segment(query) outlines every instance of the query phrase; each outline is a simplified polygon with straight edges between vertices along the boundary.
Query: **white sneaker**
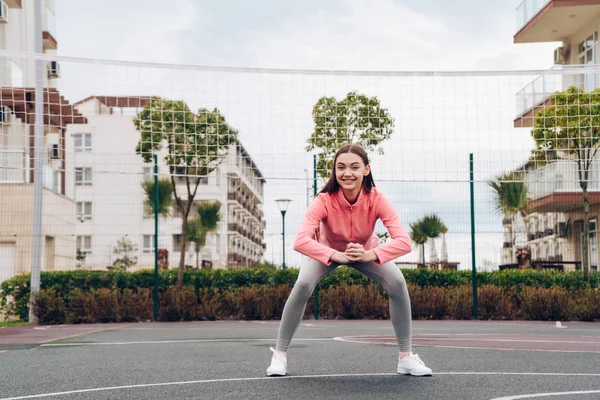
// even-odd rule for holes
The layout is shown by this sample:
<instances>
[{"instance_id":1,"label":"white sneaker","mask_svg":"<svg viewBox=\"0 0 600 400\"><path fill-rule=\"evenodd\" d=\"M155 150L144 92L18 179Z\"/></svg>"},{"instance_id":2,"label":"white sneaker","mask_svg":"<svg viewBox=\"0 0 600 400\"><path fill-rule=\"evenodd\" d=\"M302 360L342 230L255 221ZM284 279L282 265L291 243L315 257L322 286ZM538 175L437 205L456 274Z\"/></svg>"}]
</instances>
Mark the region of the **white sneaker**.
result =
<instances>
[{"instance_id":1,"label":"white sneaker","mask_svg":"<svg viewBox=\"0 0 600 400\"><path fill-rule=\"evenodd\" d=\"M397 374L406 374L416 376L432 376L432 370L425 366L424 362L420 359L418 355L411 352L410 355L403 358L399 360L397 370Z\"/></svg>"},{"instance_id":2,"label":"white sneaker","mask_svg":"<svg viewBox=\"0 0 600 400\"><path fill-rule=\"evenodd\" d=\"M270 366L267 368L266 373L267 376L285 376L287 372L287 357L285 353L277 352L271 347L270 349L273 353Z\"/></svg>"}]
</instances>

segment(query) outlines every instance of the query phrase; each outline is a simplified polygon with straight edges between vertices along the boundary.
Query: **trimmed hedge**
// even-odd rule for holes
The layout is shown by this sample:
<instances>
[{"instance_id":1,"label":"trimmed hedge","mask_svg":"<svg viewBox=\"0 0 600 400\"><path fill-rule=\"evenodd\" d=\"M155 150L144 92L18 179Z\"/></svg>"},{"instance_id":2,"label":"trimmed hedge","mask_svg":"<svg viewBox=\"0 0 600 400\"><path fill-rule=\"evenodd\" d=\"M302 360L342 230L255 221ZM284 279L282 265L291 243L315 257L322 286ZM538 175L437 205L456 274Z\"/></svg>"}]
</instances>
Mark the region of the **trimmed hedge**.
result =
<instances>
[{"instance_id":1,"label":"trimmed hedge","mask_svg":"<svg viewBox=\"0 0 600 400\"><path fill-rule=\"evenodd\" d=\"M73 297L79 302L74 308L91 310L100 306L104 309L115 309L116 305L134 298L139 302L139 293L150 293L153 286L153 271L118 272L77 270L73 271L41 272L42 296L55 294L62 299L53 309L59 315L72 313L73 307L70 303ZM286 270L276 269L241 269L185 270L184 275L184 286L196 293L227 293L246 294L239 289L259 287L269 288L282 287L287 288L283 303L296 279L299 270L291 268ZM505 270L490 272L478 272L477 283L481 293L483 286L522 291L526 288L549 289L563 289L567 291L577 291L598 289L600 280L600 273L591 273L587 282L581 272L567 272L524 270ZM449 290L454 288L457 293L471 290L471 271L407 269L402 271L408 284L425 291L434 299L442 289L450 289L441 297L448 303ZM29 287L30 281L29 274L16 276L0 284L0 305L6 314L18 316L24 321L28 318ZM346 287L359 286L365 288L376 287L382 297L387 295L380 285L372 283L371 279L352 268L340 267L322 280L319 286L323 294L330 289L339 296L349 296L350 291L359 289ZM161 296L169 296L177 282L177 269L159 271L159 290ZM464 300L451 302L456 308L451 314L458 319L465 312L470 316L471 305ZM115 321L121 318L132 320L144 319L146 314L124 312L125 318L114 312L115 316L105 318ZM93 302L100 290L114 291L113 297L100 296L104 303L100 305ZM74 317L73 322L86 322L100 318L89 312L86 316ZM437 306L435 315L449 315L447 311L441 313L441 308ZM171 320L170 311L165 311L165 320ZM50 305L50 301L40 302L39 307ZM340 309L336 309L331 315L340 315ZM265 316L263 309L258 315ZM204 305L207 296L202 296ZM142 306L129 305L137 309ZM341 314L352 315L350 311ZM518 319L520 313L513 313ZM196 302L200 304L200 294ZM221 306L213 302L213 307ZM150 309L153 304L150 297ZM464 312L461 307L466 307Z\"/></svg>"},{"instance_id":2,"label":"trimmed hedge","mask_svg":"<svg viewBox=\"0 0 600 400\"><path fill-rule=\"evenodd\" d=\"M160 294L159 321L245 320L279 320L291 287L286 285L258 285L226 289L185 287L181 289L174 287L164 289ZM596 289L576 289L530 287L522 286L502 287L491 285L483 285L478 292L479 308L479 320L570 320L593 321L600 319L600 291ZM34 304L34 310L41 324L152 321L152 294L150 289L102 289L85 291L77 289L66 295L55 289L41 290ZM344 285L321 290L319 301L319 316L324 319L389 319L389 300L377 284L367 285ZM409 289L413 319L472 319L472 290L469 286L425 287L410 284ZM311 295L304 318L310 318L314 309L313 299Z\"/></svg>"}]
</instances>

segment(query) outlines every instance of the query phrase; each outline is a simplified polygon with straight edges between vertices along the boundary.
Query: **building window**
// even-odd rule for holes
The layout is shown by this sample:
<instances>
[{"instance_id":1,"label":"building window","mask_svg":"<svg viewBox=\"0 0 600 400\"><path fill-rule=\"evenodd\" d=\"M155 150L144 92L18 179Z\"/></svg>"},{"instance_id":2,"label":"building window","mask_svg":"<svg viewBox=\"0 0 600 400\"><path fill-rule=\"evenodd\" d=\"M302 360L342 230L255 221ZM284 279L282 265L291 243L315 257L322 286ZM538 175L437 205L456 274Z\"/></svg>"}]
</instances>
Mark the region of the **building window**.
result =
<instances>
[{"instance_id":1,"label":"building window","mask_svg":"<svg viewBox=\"0 0 600 400\"><path fill-rule=\"evenodd\" d=\"M154 235L144 235L143 238L143 253L149 254L150 253L154 253L155 248L154 245Z\"/></svg>"},{"instance_id":2,"label":"building window","mask_svg":"<svg viewBox=\"0 0 600 400\"><path fill-rule=\"evenodd\" d=\"M595 32L583 41L578 44L578 62L582 65L592 65L598 63L598 32ZM584 74L579 74L579 84L580 88L586 91L593 91L597 86L596 72L589 72Z\"/></svg>"},{"instance_id":3,"label":"building window","mask_svg":"<svg viewBox=\"0 0 600 400\"><path fill-rule=\"evenodd\" d=\"M75 168L75 182L76 186L91 186L92 184L92 171L91 167L82 167L78 168Z\"/></svg>"},{"instance_id":4,"label":"building window","mask_svg":"<svg viewBox=\"0 0 600 400\"><path fill-rule=\"evenodd\" d=\"M90 220L92 219L92 203L90 202L78 202L76 203L77 211L77 217L79 221Z\"/></svg>"},{"instance_id":5,"label":"building window","mask_svg":"<svg viewBox=\"0 0 600 400\"><path fill-rule=\"evenodd\" d=\"M92 252L92 237L90 236L77 236L76 240L77 240L76 244L77 248L77 250L87 255L91 254Z\"/></svg>"},{"instance_id":6,"label":"building window","mask_svg":"<svg viewBox=\"0 0 600 400\"><path fill-rule=\"evenodd\" d=\"M144 166L143 169L143 180L145 181L153 179L154 175L152 166Z\"/></svg>"},{"instance_id":7,"label":"building window","mask_svg":"<svg viewBox=\"0 0 600 400\"><path fill-rule=\"evenodd\" d=\"M154 213L152 205L151 205L146 201L144 201L143 206L143 218L152 218L154 217Z\"/></svg>"},{"instance_id":8,"label":"building window","mask_svg":"<svg viewBox=\"0 0 600 400\"><path fill-rule=\"evenodd\" d=\"M74 135L75 148L75 152L91 152L92 150L92 140L91 133L79 133Z\"/></svg>"}]
</instances>

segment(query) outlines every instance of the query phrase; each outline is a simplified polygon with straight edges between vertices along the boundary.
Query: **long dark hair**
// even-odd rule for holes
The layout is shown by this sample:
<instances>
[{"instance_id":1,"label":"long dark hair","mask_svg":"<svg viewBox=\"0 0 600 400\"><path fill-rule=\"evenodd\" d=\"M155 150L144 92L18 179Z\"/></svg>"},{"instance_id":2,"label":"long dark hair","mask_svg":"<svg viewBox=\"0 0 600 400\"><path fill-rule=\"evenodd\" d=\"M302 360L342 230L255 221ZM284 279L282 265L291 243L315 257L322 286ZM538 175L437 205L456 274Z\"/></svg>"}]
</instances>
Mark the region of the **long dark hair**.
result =
<instances>
[{"instance_id":1,"label":"long dark hair","mask_svg":"<svg viewBox=\"0 0 600 400\"><path fill-rule=\"evenodd\" d=\"M362 160L366 166L369 165L368 153L360 146L355 144L344 144L336 153L333 162L332 173L329 179L319 193L336 193L340 188L339 184L336 179L335 172L335 168L338 156L345 153L352 153L358 155ZM363 178L362 185L363 190L367 193L370 193L371 189L375 186L371 171L370 171L368 175Z\"/></svg>"}]
</instances>

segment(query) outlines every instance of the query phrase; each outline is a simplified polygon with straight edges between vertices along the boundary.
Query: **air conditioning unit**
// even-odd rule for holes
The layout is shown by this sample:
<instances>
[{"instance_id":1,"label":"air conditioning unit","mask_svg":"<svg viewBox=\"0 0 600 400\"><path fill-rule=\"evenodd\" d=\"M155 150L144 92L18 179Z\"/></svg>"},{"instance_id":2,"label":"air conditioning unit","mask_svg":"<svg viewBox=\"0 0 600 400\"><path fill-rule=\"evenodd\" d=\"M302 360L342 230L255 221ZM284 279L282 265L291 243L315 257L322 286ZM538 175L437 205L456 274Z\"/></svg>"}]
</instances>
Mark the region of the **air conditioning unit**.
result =
<instances>
[{"instance_id":1,"label":"air conditioning unit","mask_svg":"<svg viewBox=\"0 0 600 400\"><path fill-rule=\"evenodd\" d=\"M554 51L554 64L558 64L562 65L567 63L568 55L568 47L564 46L559 46L561 47L557 47Z\"/></svg>"},{"instance_id":2,"label":"air conditioning unit","mask_svg":"<svg viewBox=\"0 0 600 400\"><path fill-rule=\"evenodd\" d=\"M0 1L0 23L7 23L8 21L8 6L5 1L1 0Z\"/></svg>"},{"instance_id":3,"label":"air conditioning unit","mask_svg":"<svg viewBox=\"0 0 600 400\"><path fill-rule=\"evenodd\" d=\"M57 61L51 61L47 63L48 74L48 78L59 78L60 74L60 67Z\"/></svg>"},{"instance_id":4,"label":"air conditioning unit","mask_svg":"<svg viewBox=\"0 0 600 400\"><path fill-rule=\"evenodd\" d=\"M49 150L49 158L52 159L60 159L60 149L59 144L52 144L50 149Z\"/></svg>"}]
</instances>

